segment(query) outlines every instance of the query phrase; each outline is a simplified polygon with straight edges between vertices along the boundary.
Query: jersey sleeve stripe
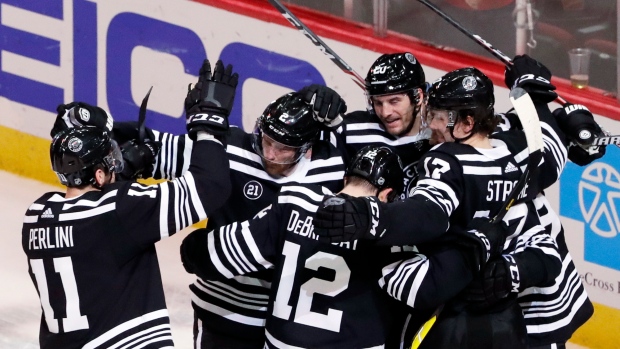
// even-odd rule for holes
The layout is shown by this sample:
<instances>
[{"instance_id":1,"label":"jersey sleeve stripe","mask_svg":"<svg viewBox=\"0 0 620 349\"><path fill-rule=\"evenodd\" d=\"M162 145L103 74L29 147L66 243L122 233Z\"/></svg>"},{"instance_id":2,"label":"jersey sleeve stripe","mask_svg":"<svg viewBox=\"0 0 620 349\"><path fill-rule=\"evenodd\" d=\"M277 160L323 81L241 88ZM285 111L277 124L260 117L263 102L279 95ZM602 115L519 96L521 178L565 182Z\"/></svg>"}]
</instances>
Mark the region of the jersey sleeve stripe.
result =
<instances>
[{"instance_id":1,"label":"jersey sleeve stripe","mask_svg":"<svg viewBox=\"0 0 620 349\"><path fill-rule=\"evenodd\" d=\"M234 274L229 271L224 265L220 259L216 247L215 236L216 232L214 230L208 234L208 246L209 256L212 263L219 273L229 279L234 277Z\"/></svg>"},{"instance_id":2,"label":"jersey sleeve stripe","mask_svg":"<svg viewBox=\"0 0 620 349\"><path fill-rule=\"evenodd\" d=\"M204 309L208 309L212 312L225 318L229 320L241 323L252 326L257 326L264 327L266 319L262 318L257 318L246 316L241 315L236 313L232 313L231 311L207 302L199 298L193 292L191 298L192 302Z\"/></svg>"},{"instance_id":3,"label":"jersey sleeve stripe","mask_svg":"<svg viewBox=\"0 0 620 349\"><path fill-rule=\"evenodd\" d=\"M433 188L436 188L441 191L445 193L444 197L447 196L453 204L453 208L456 209L459 205L459 201L453 189L448 185L443 182L428 178L424 178L426 179L422 179L418 182L418 186L429 186Z\"/></svg>"},{"instance_id":4,"label":"jersey sleeve stripe","mask_svg":"<svg viewBox=\"0 0 620 349\"><path fill-rule=\"evenodd\" d=\"M419 267L419 269L415 275L408 295L406 303L412 307L414 307L417 295L421 285L427 273L429 268L429 264L428 259L425 258L422 263ZM411 265L410 268L414 268Z\"/></svg>"},{"instance_id":5,"label":"jersey sleeve stripe","mask_svg":"<svg viewBox=\"0 0 620 349\"><path fill-rule=\"evenodd\" d=\"M165 238L169 236L168 221L168 214L169 196L170 194L168 185L165 183L161 185L160 184L159 188L161 192L160 205L160 219L159 223L160 229L160 237Z\"/></svg>"},{"instance_id":6,"label":"jersey sleeve stripe","mask_svg":"<svg viewBox=\"0 0 620 349\"><path fill-rule=\"evenodd\" d=\"M244 270L239 266L235 260L232 255L232 247L230 241L230 235L227 230L233 227L236 228L237 223L236 222L229 225L220 228L218 234L221 248L228 262L236 271L234 275L244 274Z\"/></svg>"},{"instance_id":7,"label":"jersey sleeve stripe","mask_svg":"<svg viewBox=\"0 0 620 349\"><path fill-rule=\"evenodd\" d=\"M81 199L76 202L72 204L66 203L63 205L62 210L68 210L74 207L82 206L87 207L95 207L100 206L101 203L108 199L117 195L118 191L119 190L112 190L104 195L98 200L97 201L85 200Z\"/></svg>"},{"instance_id":8,"label":"jersey sleeve stripe","mask_svg":"<svg viewBox=\"0 0 620 349\"><path fill-rule=\"evenodd\" d=\"M108 349L116 349L122 345L126 345L122 348L132 347L139 343L145 345L149 343L166 340L172 339L171 332L171 328L169 324L164 324L152 327L136 333L122 340L107 348ZM150 338L152 339L148 341L144 340Z\"/></svg>"},{"instance_id":9,"label":"jersey sleeve stripe","mask_svg":"<svg viewBox=\"0 0 620 349\"><path fill-rule=\"evenodd\" d=\"M302 199L298 197L292 196L286 196L282 195L278 197L278 203L281 204L292 204L300 207L310 212L316 212L318 208L318 205L314 205L305 200Z\"/></svg>"},{"instance_id":10,"label":"jersey sleeve stripe","mask_svg":"<svg viewBox=\"0 0 620 349\"><path fill-rule=\"evenodd\" d=\"M267 306L269 303L269 295L254 293L244 292L239 290L224 283L217 281L204 281L204 285L201 285L199 279L195 285L202 289L212 289L212 290L227 296L229 296L244 302L263 306Z\"/></svg>"},{"instance_id":11,"label":"jersey sleeve stripe","mask_svg":"<svg viewBox=\"0 0 620 349\"><path fill-rule=\"evenodd\" d=\"M225 231L224 235L225 241L225 245L223 246L229 250L229 254L234 259L230 261L235 267L239 271L238 275L247 273L251 271L256 271L256 269L252 267L249 261L244 257L244 253L239 244L236 238L237 237L236 232L238 224L235 222L221 229Z\"/></svg>"},{"instance_id":12,"label":"jersey sleeve stripe","mask_svg":"<svg viewBox=\"0 0 620 349\"><path fill-rule=\"evenodd\" d=\"M237 257L240 259L239 263L244 266L247 272L256 271L258 270L248 259L243 251L237 238L239 236L236 234L231 234L231 239L236 251L238 251L239 256Z\"/></svg>"},{"instance_id":13,"label":"jersey sleeve stripe","mask_svg":"<svg viewBox=\"0 0 620 349\"><path fill-rule=\"evenodd\" d=\"M107 204L97 207L93 209L72 213L62 213L58 215L58 220L61 221L77 220L92 217L106 213L112 211L116 209L116 202L111 203Z\"/></svg>"},{"instance_id":14,"label":"jersey sleeve stripe","mask_svg":"<svg viewBox=\"0 0 620 349\"><path fill-rule=\"evenodd\" d=\"M198 193L193 175L191 172L186 172L184 176L185 180L186 180L190 197L193 209L195 210L198 217L198 221L202 220L207 218L207 214L198 195Z\"/></svg>"},{"instance_id":15,"label":"jersey sleeve stripe","mask_svg":"<svg viewBox=\"0 0 620 349\"><path fill-rule=\"evenodd\" d=\"M304 187L298 186L283 186L280 192L292 192L304 194L314 201L321 202L323 198L323 195L318 194L315 192Z\"/></svg>"},{"instance_id":16,"label":"jersey sleeve stripe","mask_svg":"<svg viewBox=\"0 0 620 349\"><path fill-rule=\"evenodd\" d=\"M96 348L116 336L131 329L139 326L152 320L169 316L167 309L162 309L144 315L140 317L130 320L113 328L100 336L89 342L84 345L83 349L92 349Z\"/></svg>"},{"instance_id":17,"label":"jersey sleeve stripe","mask_svg":"<svg viewBox=\"0 0 620 349\"><path fill-rule=\"evenodd\" d=\"M242 223L241 222L242 226L241 231L245 241L253 256L256 261L262 265L266 269L273 267L273 264L268 261L262 256L258 247L256 243L253 238L249 229L249 222L246 221Z\"/></svg>"}]
</instances>

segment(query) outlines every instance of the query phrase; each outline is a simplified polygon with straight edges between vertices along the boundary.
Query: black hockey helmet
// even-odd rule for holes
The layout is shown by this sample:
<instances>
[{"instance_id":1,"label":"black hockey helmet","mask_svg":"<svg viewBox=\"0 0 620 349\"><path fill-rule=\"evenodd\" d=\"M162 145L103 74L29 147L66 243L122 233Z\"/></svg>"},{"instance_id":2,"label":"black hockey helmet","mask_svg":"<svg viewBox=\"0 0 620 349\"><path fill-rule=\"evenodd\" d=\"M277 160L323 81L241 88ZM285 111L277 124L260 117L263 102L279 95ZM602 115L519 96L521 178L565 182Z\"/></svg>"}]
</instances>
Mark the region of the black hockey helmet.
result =
<instances>
[{"instance_id":1,"label":"black hockey helmet","mask_svg":"<svg viewBox=\"0 0 620 349\"><path fill-rule=\"evenodd\" d=\"M465 138L459 139L455 138L456 141L462 141L470 137L477 132L492 133L497 123L494 113L494 94L493 83L487 76L477 69L472 67L468 67L455 70L448 73L441 78L432 85L428 93L428 107L431 115L434 109L448 111L448 127L452 133L454 125L461 118L472 116L474 120L474 128L470 134Z\"/></svg>"},{"instance_id":2,"label":"black hockey helmet","mask_svg":"<svg viewBox=\"0 0 620 349\"><path fill-rule=\"evenodd\" d=\"M81 127L79 128L71 128L61 131L53 138L50 149L50 156L53 170L55 171L62 184L71 187L81 186L87 184L96 184L94 166L101 164L109 171L119 173L123 170L123 161L121 152L116 142L111 138L107 132L95 127Z\"/></svg>"},{"instance_id":3,"label":"black hockey helmet","mask_svg":"<svg viewBox=\"0 0 620 349\"><path fill-rule=\"evenodd\" d=\"M263 134L282 145L296 149L297 153L294 159L290 163L295 163L303 156L317 138L320 131L320 123L314 119L312 106L303 100L301 94L295 92L291 92L280 97L269 104L263 113L257 120L254 132L253 146L258 155L263 156L263 151L262 140Z\"/></svg>"},{"instance_id":4,"label":"black hockey helmet","mask_svg":"<svg viewBox=\"0 0 620 349\"><path fill-rule=\"evenodd\" d=\"M494 102L494 93L492 81L484 74L476 68L470 67L455 70L448 73L433 84L429 92L428 106L432 108L450 110L493 110Z\"/></svg>"},{"instance_id":5,"label":"black hockey helmet","mask_svg":"<svg viewBox=\"0 0 620 349\"><path fill-rule=\"evenodd\" d=\"M404 187L404 176L402 163L400 157L389 148L385 146L376 146L370 145L363 148L356 153L346 172L346 176L357 176L365 179L380 190L387 188L392 188L393 190L388 197L388 201L394 201L395 198L400 197Z\"/></svg>"},{"instance_id":6,"label":"black hockey helmet","mask_svg":"<svg viewBox=\"0 0 620 349\"><path fill-rule=\"evenodd\" d=\"M422 88L425 84L425 75L422 67L418 60L409 52L404 53L384 54L377 59L369 69L365 82L367 92L369 96L376 96L410 91L418 88Z\"/></svg>"}]
</instances>

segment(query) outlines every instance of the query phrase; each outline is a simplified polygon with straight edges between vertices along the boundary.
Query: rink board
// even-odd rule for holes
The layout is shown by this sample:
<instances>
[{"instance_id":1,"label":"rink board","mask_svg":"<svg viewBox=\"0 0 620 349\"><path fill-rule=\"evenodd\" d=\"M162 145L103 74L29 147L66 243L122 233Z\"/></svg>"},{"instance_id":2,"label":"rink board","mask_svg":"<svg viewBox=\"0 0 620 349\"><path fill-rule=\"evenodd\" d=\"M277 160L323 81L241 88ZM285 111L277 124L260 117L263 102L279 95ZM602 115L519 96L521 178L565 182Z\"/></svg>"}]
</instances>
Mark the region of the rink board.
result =
<instances>
[{"instance_id":1,"label":"rink board","mask_svg":"<svg viewBox=\"0 0 620 349\"><path fill-rule=\"evenodd\" d=\"M265 1L204 0L200 2L152 0L120 1L52 0L0 1L0 150L0 169L48 183L57 185L48 160L49 134L58 104L79 100L99 105L111 112L116 120L137 120L139 104L150 86L155 86L150 98L147 126L178 134L184 132L183 100L188 83L194 82L203 58L232 63L241 76L231 122L248 130L268 103L283 93L311 83L325 83L339 91L348 102L349 110L364 109L365 103L361 90L305 37L292 27ZM546 193L562 217L570 250L596 309L593 319L575 334L571 341L592 348L610 348L620 341L620 334L612 327L620 321L620 220L620 175L618 171L620 152L617 147L609 147L605 158L583 168L568 164L560 182ZM433 81L451 69L474 65L489 75L496 84L497 111L509 110L508 90L503 87L503 67L493 60L423 45L412 38L392 33L386 38L380 40L372 36L372 28L293 7L298 16L363 77L379 54L385 52L412 51L424 66L428 81ZM602 125L615 134L620 134L620 107L615 99L603 96L598 90L574 91L564 79L553 79L561 95L573 102L587 104Z\"/></svg>"}]
</instances>

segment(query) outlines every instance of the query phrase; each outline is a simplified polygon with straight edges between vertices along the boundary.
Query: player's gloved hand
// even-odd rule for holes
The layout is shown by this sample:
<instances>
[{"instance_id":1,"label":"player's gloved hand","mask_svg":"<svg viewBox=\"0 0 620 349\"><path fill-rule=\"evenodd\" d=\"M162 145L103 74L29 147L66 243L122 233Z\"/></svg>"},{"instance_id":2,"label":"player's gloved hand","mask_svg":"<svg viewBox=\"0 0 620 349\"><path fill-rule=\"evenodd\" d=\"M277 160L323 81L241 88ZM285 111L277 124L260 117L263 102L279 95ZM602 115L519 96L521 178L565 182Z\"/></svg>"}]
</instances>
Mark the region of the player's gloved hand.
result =
<instances>
[{"instance_id":1,"label":"player's gloved hand","mask_svg":"<svg viewBox=\"0 0 620 349\"><path fill-rule=\"evenodd\" d=\"M304 101L313 105L314 115L314 119L329 127L338 127L340 119L337 120L338 117L346 112L347 108L346 103L337 92L327 86L316 84L312 84L301 89L299 92L302 96Z\"/></svg>"},{"instance_id":2,"label":"player's gloved hand","mask_svg":"<svg viewBox=\"0 0 620 349\"><path fill-rule=\"evenodd\" d=\"M229 124L228 117L232 108L238 82L238 74L232 72L232 65L228 65L225 69L221 60L218 60L212 73L209 61L205 60L200 70L198 81L194 87L188 90L187 96L185 100L185 107L187 118L187 128L189 137L194 140L198 131L205 131L221 139L229 130Z\"/></svg>"},{"instance_id":3,"label":"player's gloved hand","mask_svg":"<svg viewBox=\"0 0 620 349\"><path fill-rule=\"evenodd\" d=\"M382 222L382 209L379 200L375 197L353 197L343 194L325 199L317 211L314 218L314 232L319 236L319 241L331 243L337 243L361 239L377 239L381 237L386 229L386 224Z\"/></svg>"},{"instance_id":4,"label":"player's gloved hand","mask_svg":"<svg viewBox=\"0 0 620 349\"><path fill-rule=\"evenodd\" d=\"M520 284L519 270L515 259L510 255L502 255L489 261L482 272L462 293L460 298L464 299L469 303L468 308L475 310L483 311L491 308L501 302L518 295Z\"/></svg>"},{"instance_id":5,"label":"player's gloved hand","mask_svg":"<svg viewBox=\"0 0 620 349\"><path fill-rule=\"evenodd\" d=\"M69 128L88 126L93 126L111 133L113 126L113 118L102 108L82 102L73 102L68 104L60 104L57 108L57 116L50 134L51 134L52 138L59 132Z\"/></svg>"},{"instance_id":6,"label":"player's gloved hand","mask_svg":"<svg viewBox=\"0 0 620 349\"><path fill-rule=\"evenodd\" d=\"M535 101L543 103L549 103L557 98L557 93L553 91L557 88L550 82L552 75L548 68L541 63L526 55L521 55L514 57L512 66L507 66L505 70L505 80L506 86L510 89L517 87L523 88L531 97Z\"/></svg>"},{"instance_id":7,"label":"player's gloved hand","mask_svg":"<svg viewBox=\"0 0 620 349\"><path fill-rule=\"evenodd\" d=\"M188 273L198 275L200 278L200 266L209 263L208 244L208 231L205 229L197 229L186 236L182 242L180 248L180 255L183 266Z\"/></svg>"},{"instance_id":8,"label":"player's gloved hand","mask_svg":"<svg viewBox=\"0 0 620 349\"><path fill-rule=\"evenodd\" d=\"M154 162L161 148L161 142L153 141L147 139L142 144L138 144L136 140L131 140L120 146L124 163L123 171L119 175L119 180L135 180L139 178L150 178L154 170Z\"/></svg>"},{"instance_id":9,"label":"player's gloved hand","mask_svg":"<svg viewBox=\"0 0 620 349\"><path fill-rule=\"evenodd\" d=\"M481 217L477 217L472 220L468 226L468 231L479 238L481 242L485 247L485 258L481 261L485 262L496 257L501 255L503 250L506 239L507 232L502 222L495 223L491 223L490 219Z\"/></svg>"},{"instance_id":10,"label":"player's gloved hand","mask_svg":"<svg viewBox=\"0 0 620 349\"><path fill-rule=\"evenodd\" d=\"M553 111L553 113L560 128L571 142L568 149L568 156L571 161L577 165L584 166L605 155L606 150L606 146L588 147L596 138L603 135L603 131L596 122L591 112L584 105L566 103L566 105Z\"/></svg>"}]
</instances>

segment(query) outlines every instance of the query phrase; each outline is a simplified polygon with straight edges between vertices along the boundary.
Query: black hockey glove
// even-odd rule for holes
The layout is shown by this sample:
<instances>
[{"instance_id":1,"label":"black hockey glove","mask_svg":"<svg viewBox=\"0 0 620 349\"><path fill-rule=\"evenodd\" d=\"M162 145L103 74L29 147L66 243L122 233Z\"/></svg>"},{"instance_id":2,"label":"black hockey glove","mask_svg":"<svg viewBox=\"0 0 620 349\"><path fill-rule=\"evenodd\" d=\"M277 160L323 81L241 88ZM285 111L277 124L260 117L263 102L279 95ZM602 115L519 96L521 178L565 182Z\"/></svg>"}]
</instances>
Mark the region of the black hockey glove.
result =
<instances>
[{"instance_id":1,"label":"black hockey glove","mask_svg":"<svg viewBox=\"0 0 620 349\"><path fill-rule=\"evenodd\" d=\"M472 220L468 226L469 232L477 237L485 247L485 258L481 261L485 262L501 255L504 248L507 233L503 222L493 223L487 218L477 217Z\"/></svg>"},{"instance_id":2,"label":"black hockey glove","mask_svg":"<svg viewBox=\"0 0 620 349\"><path fill-rule=\"evenodd\" d=\"M480 275L476 277L472 283L463 291L461 298L468 302L468 309L476 311L487 311L501 302L509 301L517 296L520 289L520 280L519 271L515 259L510 255L503 255L489 261Z\"/></svg>"},{"instance_id":3,"label":"black hockey glove","mask_svg":"<svg viewBox=\"0 0 620 349\"><path fill-rule=\"evenodd\" d=\"M161 142L156 141L146 140L141 144L138 144L134 139L121 145L121 151L123 156L124 164L123 170L119 175L119 179L124 180L135 180L139 178L149 178L153 175L155 158L156 158L161 148Z\"/></svg>"},{"instance_id":4,"label":"black hockey glove","mask_svg":"<svg viewBox=\"0 0 620 349\"><path fill-rule=\"evenodd\" d=\"M229 126L228 117L232 109L238 81L238 74L232 72L232 65L228 65L225 69L221 60L218 60L212 73L209 61L205 60L200 70L198 82L194 87L188 90L188 94L185 100L185 107L187 118L187 126L188 134L191 139L195 140L197 132L203 130L221 139L229 130Z\"/></svg>"},{"instance_id":5,"label":"black hockey glove","mask_svg":"<svg viewBox=\"0 0 620 349\"><path fill-rule=\"evenodd\" d=\"M304 101L313 105L314 115L314 119L331 128L339 126L338 124L334 124L335 119L346 112L347 107L345 102L337 92L327 86L316 84L312 84L301 89L299 92L302 96Z\"/></svg>"},{"instance_id":6,"label":"black hockey glove","mask_svg":"<svg viewBox=\"0 0 620 349\"><path fill-rule=\"evenodd\" d=\"M535 101L543 103L549 103L557 98L557 93L553 91L557 88L550 82L552 75L548 68L541 63L526 55L519 55L514 58L512 66L507 66L505 70L505 80L506 86L510 89L517 87L523 88L531 97Z\"/></svg>"},{"instance_id":7,"label":"black hockey glove","mask_svg":"<svg viewBox=\"0 0 620 349\"><path fill-rule=\"evenodd\" d=\"M184 238L180 247L180 255L183 266L186 271L191 274L195 274L201 278L200 266L209 263L208 244L208 231L203 228L193 231Z\"/></svg>"},{"instance_id":8,"label":"black hockey glove","mask_svg":"<svg viewBox=\"0 0 620 349\"><path fill-rule=\"evenodd\" d=\"M73 102L68 104L60 104L57 108L57 116L50 134L52 138L59 132L70 128L88 126L93 126L111 133L113 126L113 119L106 111L99 107L90 105L82 102Z\"/></svg>"},{"instance_id":9,"label":"black hockey glove","mask_svg":"<svg viewBox=\"0 0 620 349\"><path fill-rule=\"evenodd\" d=\"M594 140L594 139L603 135L603 131L595 121L593 116L589 110L583 105L573 104L568 103L562 107L557 109L553 113L560 128L571 142L568 149L568 156L571 161L577 165L584 166L605 155L606 150L606 146L588 147Z\"/></svg>"},{"instance_id":10,"label":"black hockey glove","mask_svg":"<svg viewBox=\"0 0 620 349\"><path fill-rule=\"evenodd\" d=\"M386 230L386 224L381 221L382 215L382 209L379 200L375 197L353 197L343 194L325 199L317 211L314 220L314 232L319 236L319 241L331 243L337 243L356 240L357 239L368 239L372 240L380 238Z\"/></svg>"}]
</instances>

